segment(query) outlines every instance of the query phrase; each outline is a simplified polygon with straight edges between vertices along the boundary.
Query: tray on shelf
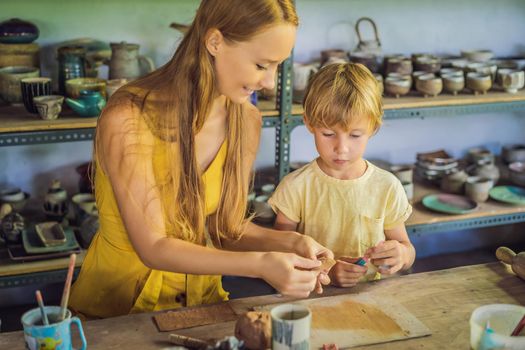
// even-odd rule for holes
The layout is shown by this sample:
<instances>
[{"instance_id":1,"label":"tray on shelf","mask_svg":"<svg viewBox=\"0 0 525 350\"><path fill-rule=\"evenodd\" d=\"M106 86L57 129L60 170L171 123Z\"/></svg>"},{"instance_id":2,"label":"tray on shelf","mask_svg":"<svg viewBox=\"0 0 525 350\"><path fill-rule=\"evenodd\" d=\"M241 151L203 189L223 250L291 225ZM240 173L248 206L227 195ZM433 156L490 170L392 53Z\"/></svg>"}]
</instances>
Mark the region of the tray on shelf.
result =
<instances>
[{"instance_id":1,"label":"tray on shelf","mask_svg":"<svg viewBox=\"0 0 525 350\"><path fill-rule=\"evenodd\" d=\"M452 214L463 214L471 212L478 207L477 203L466 197L457 195L447 194L433 194L425 196L422 200L422 204L428 209L443 213Z\"/></svg>"},{"instance_id":2,"label":"tray on shelf","mask_svg":"<svg viewBox=\"0 0 525 350\"><path fill-rule=\"evenodd\" d=\"M11 245L7 247L8 254L10 259L16 261L34 261L50 259L64 257L68 256L73 253L78 254L81 252L81 248L77 248L70 250L49 253L39 254L28 254L25 250L23 244L17 245Z\"/></svg>"},{"instance_id":3,"label":"tray on shelf","mask_svg":"<svg viewBox=\"0 0 525 350\"><path fill-rule=\"evenodd\" d=\"M525 205L525 188L514 186L496 186L491 189L489 193L490 197L495 200L498 201L510 204L519 205Z\"/></svg>"},{"instance_id":4,"label":"tray on shelf","mask_svg":"<svg viewBox=\"0 0 525 350\"><path fill-rule=\"evenodd\" d=\"M27 254L41 254L58 252L69 251L80 248L76 239L72 228L68 227L63 229L66 239L66 243L54 246L44 246L37 234L34 226L30 226L30 228L23 231L22 236L22 240L24 249Z\"/></svg>"}]
</instances>

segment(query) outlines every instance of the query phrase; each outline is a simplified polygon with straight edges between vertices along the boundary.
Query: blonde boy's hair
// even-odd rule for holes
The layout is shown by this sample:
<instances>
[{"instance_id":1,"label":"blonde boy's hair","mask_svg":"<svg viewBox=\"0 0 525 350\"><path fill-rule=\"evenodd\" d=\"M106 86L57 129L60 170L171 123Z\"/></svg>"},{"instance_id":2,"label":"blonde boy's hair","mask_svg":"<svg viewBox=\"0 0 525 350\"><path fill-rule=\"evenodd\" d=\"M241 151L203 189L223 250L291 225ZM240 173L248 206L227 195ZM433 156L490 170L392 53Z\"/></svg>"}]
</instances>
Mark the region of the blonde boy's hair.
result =
<instances>
[{"instance_id":1,"label":"blonde boy's hair","mask_svg":"<svg viewBox=\"0 0 525 350\"><path fill-rule=\"evenodd\" d=\"M370 71L362 64L348 63L328 64L314 75L307 88L303 103L305 121L312 127L324 127L329 128L337 125L348 131L354 122L364 117L369 119L369 131L374 134L381 126L383 113L381 92L377 81Z\"/></svg>"}]
</instances>

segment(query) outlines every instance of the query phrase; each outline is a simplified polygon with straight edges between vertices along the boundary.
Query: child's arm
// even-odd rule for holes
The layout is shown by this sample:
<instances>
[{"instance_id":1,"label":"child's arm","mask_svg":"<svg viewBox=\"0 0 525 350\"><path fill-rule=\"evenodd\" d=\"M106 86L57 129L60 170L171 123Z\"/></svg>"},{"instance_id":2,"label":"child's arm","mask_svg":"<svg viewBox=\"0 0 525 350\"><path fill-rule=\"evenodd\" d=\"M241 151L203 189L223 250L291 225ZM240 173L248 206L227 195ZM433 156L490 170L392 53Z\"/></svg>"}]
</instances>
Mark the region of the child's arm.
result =
<instances>
[{"instance_id":1,"label":"child's arm","mask_svg":"<svg viewBox=\"0 0 525 350\"><path fill-rule=\"evenodd\" d=\"M415 249L410 240L404 224L402 224L392 229L385 230L386 241L381 242L374 247L368 249L365 255L370 258L372 263L379 268L379 272L386 275L393 274L401 270L406 270L410 268L414 262L415 258Z\"/></svg>"},{"instance_id":2,"label":"child's arm","mask_svg":"<svg viewBox=\"0 0 525 350\"><path fill-rule=\"evenodd\" d=\"M276 219L274 225L274 229L282 231L296 231L297 229L298 223L291 220L287 217L280 211L279 212L278 210Z\"/></svg>"}]
</instances>

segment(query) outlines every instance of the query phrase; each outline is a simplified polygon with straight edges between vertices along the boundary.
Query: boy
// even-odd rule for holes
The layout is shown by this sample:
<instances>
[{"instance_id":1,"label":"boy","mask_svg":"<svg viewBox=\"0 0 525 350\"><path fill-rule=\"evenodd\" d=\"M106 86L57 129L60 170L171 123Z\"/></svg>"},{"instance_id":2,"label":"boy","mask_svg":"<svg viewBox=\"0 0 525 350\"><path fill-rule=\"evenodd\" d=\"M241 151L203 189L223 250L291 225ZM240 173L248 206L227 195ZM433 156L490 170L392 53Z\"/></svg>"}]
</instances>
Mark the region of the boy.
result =
<instances>
[{"instance_id":1,"label":"boy","mask_svg":"<svg viewBox=\"0 0 525 350\"><path fill-rule=\"evenodd\" d=\"M334 285L344 287L354 286L360 279L378 279L377 269L382 274L391 274L411 267L415 258L415 250L409 239L404 223L411 213L412 209L401 184L392 174L377 167L362 158L368 141L380 126L383 112L380 91L374 76L361 64L344 63L329 65L321 69L312 79L306 91L303 105L305 125L314 136L316 148L319 154L317 159L285 177L277 188L269 202L277 214L275 228L281 230L294 230L310 236L334 252L337 263L330 271L329 275Z\"/></svg>"}]
</instances>

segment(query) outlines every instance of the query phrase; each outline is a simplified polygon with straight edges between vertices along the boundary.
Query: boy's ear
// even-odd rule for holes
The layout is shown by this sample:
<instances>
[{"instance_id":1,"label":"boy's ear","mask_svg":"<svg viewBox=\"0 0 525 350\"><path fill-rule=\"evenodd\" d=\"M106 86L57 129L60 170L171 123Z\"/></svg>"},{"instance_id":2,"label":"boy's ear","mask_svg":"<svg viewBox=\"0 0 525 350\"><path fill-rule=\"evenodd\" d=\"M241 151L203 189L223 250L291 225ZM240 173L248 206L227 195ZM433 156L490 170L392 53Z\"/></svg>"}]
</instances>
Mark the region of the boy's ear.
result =
<instances>
[{"instance_id":1,"label":"boy's ear","mask_svg":"<svg viewBox=\"0 0 525 350\"><path fill-rule=\"evenodd\" d=\"M218 54L221 48L224 41L224 38L222 34L218 29L214 28L211 28L207 33L205 39L205 44L207 49L210 54L214 57Z\"/></svg>"},{"instance_id":2,"label":"boy's ear","mask_svg":"<svg viewBox=\"0 0 525 350\"><path fill-rule=\"evenodd\" d=\"M313 133L313 129L310 124L309 125L308 119L306 115L303 115L303 120L304 124L308 130L309 132Z\"/></svg>"}]
</instances>

